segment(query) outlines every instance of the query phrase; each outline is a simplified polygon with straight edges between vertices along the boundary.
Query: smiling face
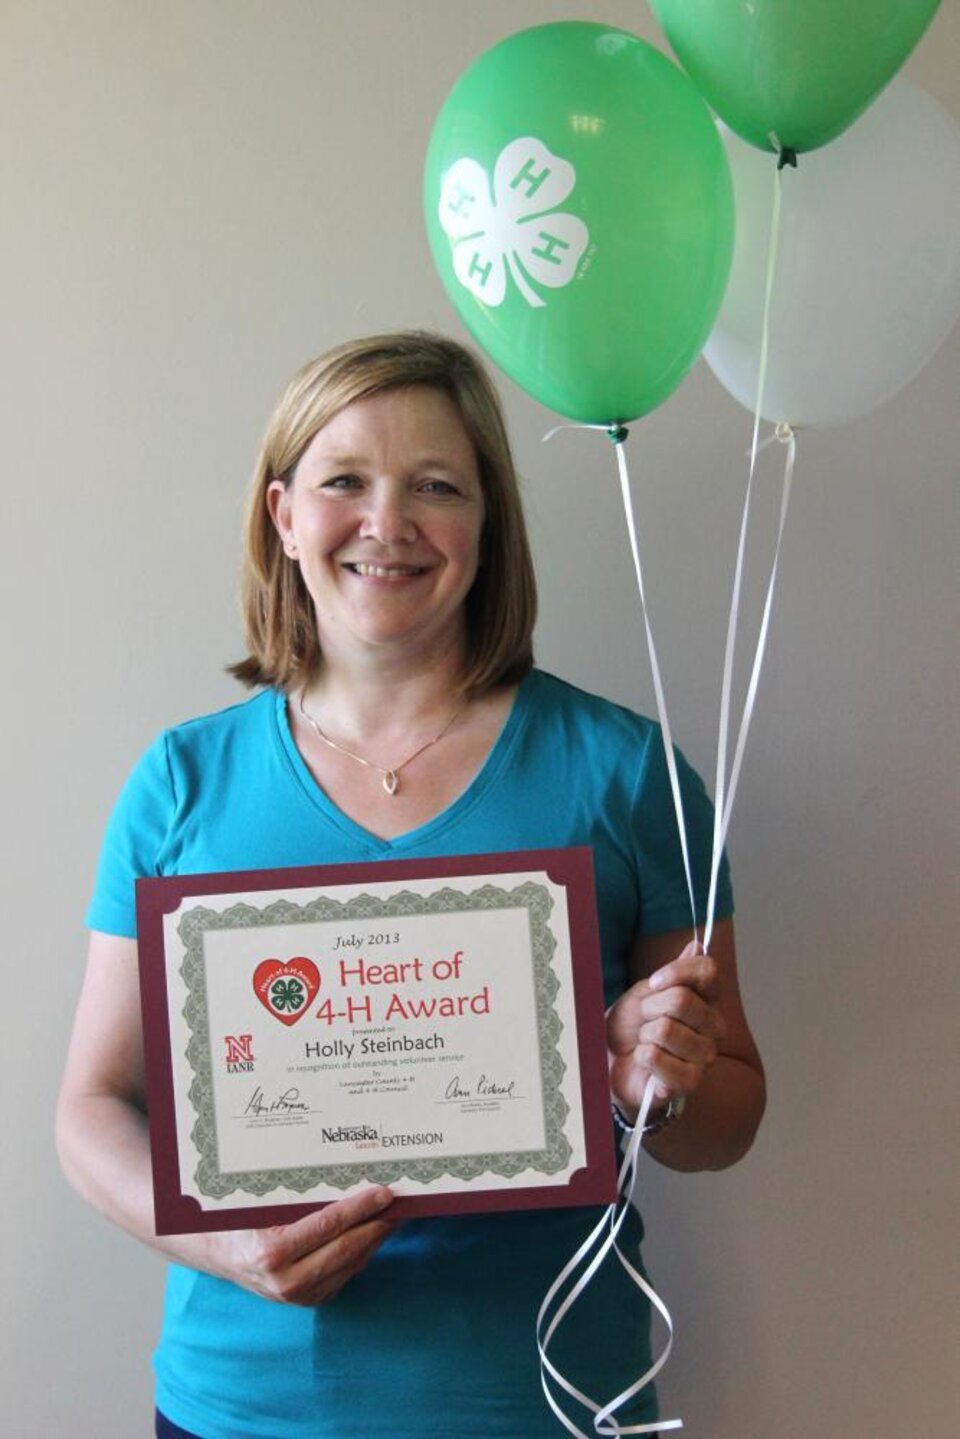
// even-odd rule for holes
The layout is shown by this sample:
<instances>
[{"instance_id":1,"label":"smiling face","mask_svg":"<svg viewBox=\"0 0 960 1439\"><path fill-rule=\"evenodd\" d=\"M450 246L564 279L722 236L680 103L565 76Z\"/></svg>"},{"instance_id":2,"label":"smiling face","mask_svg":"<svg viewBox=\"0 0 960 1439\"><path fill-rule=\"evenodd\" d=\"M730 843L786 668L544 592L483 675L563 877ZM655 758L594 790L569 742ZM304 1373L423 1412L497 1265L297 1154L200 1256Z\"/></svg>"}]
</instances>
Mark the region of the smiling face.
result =
<instances>
[{"instance_id":1,"label":"smiling face","mask_svg":"<svg viewBox=\"0 0 960 1439\"><path fill-rule=\"evenodd\" d=\"M384 391L346 406L313 437L287 486L275 480L268 490L268 508L289 556L298 563L314 607L321 649L328 659L382 651L427 653L465 643L465 601L477 573L485 507L475 450L453 401L443 391L421 386Z\"/></svg>"}]
</instances>

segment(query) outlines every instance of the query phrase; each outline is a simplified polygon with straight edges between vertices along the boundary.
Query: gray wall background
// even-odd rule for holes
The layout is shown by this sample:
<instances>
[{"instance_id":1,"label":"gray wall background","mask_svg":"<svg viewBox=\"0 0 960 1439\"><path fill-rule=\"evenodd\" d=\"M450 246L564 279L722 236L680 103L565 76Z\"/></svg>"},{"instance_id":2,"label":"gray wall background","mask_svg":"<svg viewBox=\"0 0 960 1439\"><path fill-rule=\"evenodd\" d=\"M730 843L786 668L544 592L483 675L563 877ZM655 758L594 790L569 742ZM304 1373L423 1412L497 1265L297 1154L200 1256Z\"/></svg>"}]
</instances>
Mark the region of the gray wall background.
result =
<instances>
[{"instance_id":1,"label":"gray wall background","mask_svg":"<svg viewBox=\"0 0 960 1439\"><path fill-rule=\"evenodd\" d=\"M6 927L3 1044L2 1380L5 1433L28 1439L75 1433L117 1439L149 1432L151 1348L158 1320L163 1265L83 1207L60 1178L51 1146L52 1107L85 948L82 917L103 822L125 771L160 727L235 698L221 667L240 650L234 595L241 499L261 429L279 386L301 361L347 335L415 323L463 334L431 268L420 217L421 162L432 121L453 79L484 48L525 25L563 18L597 18L657 39L641 0L485 0L351 0L5 0L0 11L0 159L4 472L0 569L7 668L0 838ZM686 1177L643 1167L649 1263L679 1327L664 1393L692 1439L951 1436L956 1432L958 1135L956 658L960 335L955 331L926 373L871 419L803 439L771 648L732 835L744 991L769 1068L771 1106L749 1160L725 1175ZM677 737L701 769L712 765L722 640L751 421L700 365L672 399L632 431L630 454L645 542L649 590ZM539 661L577 682L647 710L652 702L612 456L597 437L573 434L540 444L553 416L503 381L543 582ZM960 5L948 0L906 71L960 117ZM769 454L747 599L756 617L779 459Z\"/></svg>"}]
</instances>

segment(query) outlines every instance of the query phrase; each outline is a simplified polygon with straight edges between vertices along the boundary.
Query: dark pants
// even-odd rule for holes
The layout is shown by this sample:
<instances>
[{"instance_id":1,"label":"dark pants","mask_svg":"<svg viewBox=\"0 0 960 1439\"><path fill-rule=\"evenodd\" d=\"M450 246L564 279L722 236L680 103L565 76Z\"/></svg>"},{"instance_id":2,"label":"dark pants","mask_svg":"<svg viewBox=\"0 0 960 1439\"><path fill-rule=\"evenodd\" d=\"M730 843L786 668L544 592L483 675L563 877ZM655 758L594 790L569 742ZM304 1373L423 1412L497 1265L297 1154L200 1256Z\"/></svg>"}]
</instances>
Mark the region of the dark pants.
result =
<instances>
[{"instance_id":1,"label":"dark pants","mask_svg":"<svg viewBox=\"0 0 960 1439\"><path fill-rule=\"evenodd\" d=\"M157 1409L155 1417L155 1429L156 1439L200 1439L200 1436L196 1436L172 1423Z\"/></svg>"}]
</instances>

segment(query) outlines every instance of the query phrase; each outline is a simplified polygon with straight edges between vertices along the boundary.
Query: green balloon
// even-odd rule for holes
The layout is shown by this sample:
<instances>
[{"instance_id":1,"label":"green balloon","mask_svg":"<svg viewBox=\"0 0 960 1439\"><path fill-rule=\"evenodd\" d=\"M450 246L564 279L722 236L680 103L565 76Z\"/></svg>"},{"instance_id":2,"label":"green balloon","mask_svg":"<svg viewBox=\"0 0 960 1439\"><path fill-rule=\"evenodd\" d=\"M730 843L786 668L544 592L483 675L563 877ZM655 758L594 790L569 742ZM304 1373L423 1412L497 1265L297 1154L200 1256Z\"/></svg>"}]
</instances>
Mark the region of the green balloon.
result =
<instances>
[{"instance_id":1,"label":"green balloon","mask_svg":"<svg viewBox=\"0 0 960 1439\"><path fill-rule=\"evenodd\" d=\"M493 360L534 397L565 416L587 423L612 424L643 416L667 397L684 377L707 339L722 300L732 255L733 203L728 165L712 119L692 84L669 59L633 35L588 22L560 22L517 33L483 54L457 82L435 123L426 160L424 199L430 246L442 281L465 324Z\"/></svg>"},{"instance_id":2,"label":"green balloon","mask_svg":"<svg viewBox=\"0 0 960 1439\"><path fill-rule=\"evenodd\" d=\"M674 51L705 98L727 124L743 138L761 149L807 151L828 143L850 125L886 85L915 46L938 8L939 0L649 0Z\"/></svg>"}]
</instances>

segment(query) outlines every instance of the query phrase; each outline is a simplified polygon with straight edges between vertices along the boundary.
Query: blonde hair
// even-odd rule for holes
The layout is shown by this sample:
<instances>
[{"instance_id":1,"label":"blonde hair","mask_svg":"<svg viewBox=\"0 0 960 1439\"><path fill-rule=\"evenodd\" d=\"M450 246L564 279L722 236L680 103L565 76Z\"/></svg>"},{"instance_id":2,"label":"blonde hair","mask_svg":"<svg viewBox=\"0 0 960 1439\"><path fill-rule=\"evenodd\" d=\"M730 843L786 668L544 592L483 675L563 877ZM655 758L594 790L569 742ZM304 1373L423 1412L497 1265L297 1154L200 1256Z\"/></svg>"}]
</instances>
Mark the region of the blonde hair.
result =
<instances>
[{"instance_id":1,"label":"blonde hair","mask_svg":"<svg viewBox=\"0 0 960 1439\"><path fill-rule=\"evenodd\" d=\"M300 459L318 431L351 403L387 390L424 386L440 391L452 400L476 452L485 506L480 568L466 601L467 659L463 690L476 693L522 678L532 666L532 635L536 614L536 586L518 484L499 400L489 378L477 357L456 342L427 332L411 331L367 337L338 346L305 366L290 382L270 418L256 465L247 507L241 597L249 655L229 669L242 683L288 689L294 681L308 682L323 665L314 609L297 563L286 556L267 507L268 489L275 480L289 486Z\"/></svg>"}]
</instances>

